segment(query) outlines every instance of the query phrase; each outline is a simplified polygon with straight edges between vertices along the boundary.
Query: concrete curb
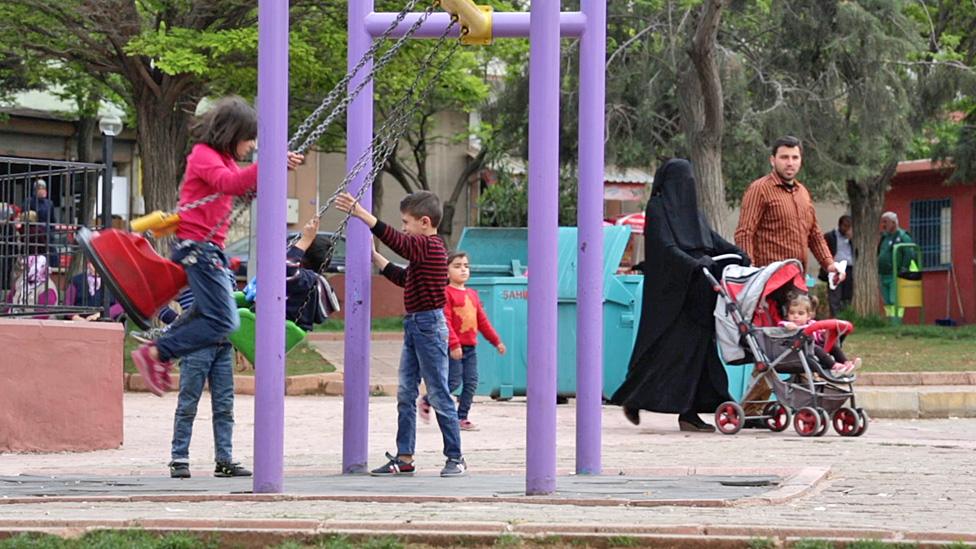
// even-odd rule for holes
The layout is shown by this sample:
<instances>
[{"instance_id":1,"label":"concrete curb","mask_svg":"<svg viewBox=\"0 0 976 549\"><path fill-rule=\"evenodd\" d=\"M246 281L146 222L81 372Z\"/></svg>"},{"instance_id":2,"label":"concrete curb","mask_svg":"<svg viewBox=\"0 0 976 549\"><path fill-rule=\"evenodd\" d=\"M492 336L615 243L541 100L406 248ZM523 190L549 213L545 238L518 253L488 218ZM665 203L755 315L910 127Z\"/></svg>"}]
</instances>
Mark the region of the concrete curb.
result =
<instances>
[{"instance_id":1,"label":"concrete curb","mask_svg":"<svg viewBox=\"0 0 976 549\"><path fill-rule=\"evenodd\" d=\"M312 395L327 396L342 396L344 389L342 372L331 372L329 373L289 376L285 378L285 395L290 396L308 396ZM255 376L234 375L235 394L248 395L255 395ZM136 373L124 373L124 391L135 392L149 392L140 374ZM393 383L371 385L370 390L371 396L396 395L397 385ZM172 374L173 385L169 392L178 392L179 386L179 374Z\"/></svg>"},{"instance_id":2,"label":"concrete curb","mask_svg":"<svg viewBox=\"0 0 976 549\"><path fill-rule=\"evenodd\" d=\"M297 519L232 519L76 520L54 519L8 520L0 519L0 539L28 532L46 533L66 537L79 537L89 531L101 529L142 529L160 534L189 532L201 537L217 534L223 546L264 547L290 540L308 543L339 534L355 542L378 536L392 536L403 542L447 546L494 543L501 538L545 543L586 544L601 546L624 545L629 546L686 548L703 547L744 547L758 539L769 540L775 547L792 547L802 540L817 539L833 541L841 546L859 540L877 540L887 542L911 542L922 548L943 546L948 542L976 543L976 535L959 533L822 527L787 527L690 525L647 526L635 524L585 524L565 525L500 522L446 522L420 521L398 522L387 521L361 522Z\"/></svg>"},{"instance_id":3,"label":"concrete curb","mask_svg":"<svg viewBox=\"0 0 976 549\"><path fill-rule=\"evenodd\" d=\"M858 374L856 383L858 387L871 386L913 386L971 385L976 386L976 371L963 371L961 372L869 372Z\"/></svg>"},{"instance_id":4,"label":"concrete curb","mask_svg":"<svg viewBox=\"0 0 976 549\"><path fill-rule=\"evenodd\" d=\"M868 411L870 417L896 419L931 419L961 417L976 417L976 384L956 384L934 385L933 381L966 380L972 372L957 373L940 373L922 378L915 374L874 374L892 377L897 383L889 385L876 385L877 378L856 389L858 405ZM343 372L288 376L285 381L285 394L289 396L339 396L344 395ZM253 395L255 391L255 377L237 375L235 379L235 394ZM124 378L124 390L134 392L148 392L139 373L125 373ZM371 385L370 394L374 396L393 395L397 394L397 383L392 382ZM178 391L179 375L173 375L173 392ZM923 381L916 384L902 383L913 379Z\"/></svg>"}]
</instances>

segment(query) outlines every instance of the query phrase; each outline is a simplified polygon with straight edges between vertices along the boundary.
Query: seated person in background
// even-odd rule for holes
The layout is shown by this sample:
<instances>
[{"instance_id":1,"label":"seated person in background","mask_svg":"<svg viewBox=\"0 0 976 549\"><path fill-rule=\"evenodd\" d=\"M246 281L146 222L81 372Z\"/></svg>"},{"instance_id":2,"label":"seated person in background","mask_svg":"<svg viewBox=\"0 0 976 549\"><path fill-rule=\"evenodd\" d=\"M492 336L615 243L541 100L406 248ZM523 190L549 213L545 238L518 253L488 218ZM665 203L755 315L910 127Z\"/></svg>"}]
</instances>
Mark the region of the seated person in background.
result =
<instances>
[{"instance_id":1,"label":"seated person in background","mask_svg":"<svg viewBox=\"0 0 976 549\"><path fill-rule=\"evenodd\" d=\"M87 307L102 307L105 291L101 278L97 273L93 263L86 262L86 269L72 277L66 291L65 304L70 306ZM122 316L123 310L121 306L113 296L110 296L110 315L113 320L117 320ZM71 315L71 320L96 320L100 318L101 311L85 315L75 314Z\"/></svg>"},{"instance_id":2,"label":"seated person in background","mask_svg":"<svg viewBox=\"0 0 976 549\"><path fill-rule=\"evenodd\" d=\"M329 315L339 310L338 302L334 292L322 273L330 245L326 237L318 235L319 219L316 215L303 226L301 238L287 250L286 271L286 319L294 322L306 332L312 331L314 324L320 324L326 321Z\"/></svg>"},{"instance_id":3,"label":"seated person in background","mask_svg":"<svg viewBox=\"0 0 976 549\"><path fill-rule=\"evenodd\" d=\"M861 366L861 358L856 358L852 361L848 360L841 349L839 344L835 344L829 353L823 349L825 339L823 331L813 333L814 343L814 351L820 363L824 370L830 370L834 376L847 376ZM779 323L783 327L790 330L802 329L814 322L814 315L817 304L816 298L805 294L794 293L787 296L787 320Z\"/></svg>"},{"instance_id":4,"label":"seated person in background","mask_svg":"<svg viewBox=\"0 0 976 549\"><path fill-rule=\"evenodd\" d=\"M11 313L24 312L38 305L46 305L53 306L58 304L59 294L54 282L48 278L50 274L46 255L30 255L25 257L18 257L14 270L11 289L8 293L6 301L11 305L7 312ZM38 319L47 319L47 315L28 317Z\"/></svg>"}]
</instances>

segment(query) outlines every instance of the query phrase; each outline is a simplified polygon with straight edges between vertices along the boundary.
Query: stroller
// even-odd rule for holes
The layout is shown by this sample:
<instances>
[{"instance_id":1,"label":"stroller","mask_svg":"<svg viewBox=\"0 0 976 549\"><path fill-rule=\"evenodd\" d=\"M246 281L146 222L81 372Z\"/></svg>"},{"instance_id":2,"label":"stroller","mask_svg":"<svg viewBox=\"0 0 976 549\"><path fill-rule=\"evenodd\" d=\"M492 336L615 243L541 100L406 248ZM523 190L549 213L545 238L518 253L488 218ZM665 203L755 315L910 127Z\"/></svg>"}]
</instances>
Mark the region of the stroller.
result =
<instances>
[{"instance_id":1,"label":"stroller","mask_svg":"<svg viewBox=\"0 0 976 549\"><path fill-rule=\"evenodd\" d=\"M866 431L869 419L867 413L857 406L853 386L856 376L852 374L838 376L821 364L814 351L814 334L820 330L826 332L825 351L839 344L840 337L853 331L852 323L836 319L817 321L804 328L792 330L778 326L788 292L807 292L804 273L800 261L790 259L759 268L731 265L724 267L721 283L705 268L705 275L719 296L715 309L716 335L723 358L730 365L755 363L754 375L741 403L730 401L721 404L715 412L715 425L723 434L734 434L741 430L747 420L758 420L775 433L783 431L791 424L800 436L823 436L831 424L840 436L860 436Z\"/></svg>"}]
</instances>

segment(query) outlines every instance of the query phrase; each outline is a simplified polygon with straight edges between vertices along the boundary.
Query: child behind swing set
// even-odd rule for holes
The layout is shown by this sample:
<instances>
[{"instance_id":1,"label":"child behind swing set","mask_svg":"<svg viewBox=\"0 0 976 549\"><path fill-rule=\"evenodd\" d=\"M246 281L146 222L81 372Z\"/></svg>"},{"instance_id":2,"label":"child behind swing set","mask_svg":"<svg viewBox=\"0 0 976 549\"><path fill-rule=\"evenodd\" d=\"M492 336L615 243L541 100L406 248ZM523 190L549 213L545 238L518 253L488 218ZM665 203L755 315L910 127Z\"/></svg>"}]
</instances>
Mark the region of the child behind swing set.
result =
<instances>
[{"instance_id":1,"label":"child behind swing set","mask_svg":"<svg viewBox=\"0 0 976 549\"><path fill-rule=\"evenodd\" d=\"M825 340L823 330L813 333L814 341L814 351L824 370L830 370L834 376L845 376L850 374L860 367L861 359L848 360L841 349L839 344L835 344L829 353L822 348ZM781 327L791 330L802 329L813 322L817 305L817 297L791 292L787 297L787 320L778 323Z\"/></svg>"}]
</instances>

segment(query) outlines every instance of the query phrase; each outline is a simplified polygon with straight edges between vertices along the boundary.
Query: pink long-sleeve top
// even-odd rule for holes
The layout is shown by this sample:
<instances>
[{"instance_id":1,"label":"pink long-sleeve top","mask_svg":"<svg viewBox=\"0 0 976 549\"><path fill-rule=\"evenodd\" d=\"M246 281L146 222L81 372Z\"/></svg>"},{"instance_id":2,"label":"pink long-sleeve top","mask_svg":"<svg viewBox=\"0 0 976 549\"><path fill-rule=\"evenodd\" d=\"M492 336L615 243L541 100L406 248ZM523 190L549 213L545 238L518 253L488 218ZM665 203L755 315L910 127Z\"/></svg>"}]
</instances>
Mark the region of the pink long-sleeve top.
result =
<instances>
[{"instance_id":1,"label":"pink long-sleeve top","mask_svg":"<svg viewBox=\"0 0 976 549\"><path fill-rule=\"evenodd\" d=\"M206 204L180 213L180 222L176 235L179 239L200 241L204 241L215 226L220 225L209 241L223 248L227 230L226 222L221 222L232 208L233 197L243 195L257 186L257 163L241 169L230 154L221 153L206 144L199 143L194 145L187 159L185 173L180 192L179 203L180 207L217 192L224 194L215 200Z\"/></svg>"}]
</instances>

